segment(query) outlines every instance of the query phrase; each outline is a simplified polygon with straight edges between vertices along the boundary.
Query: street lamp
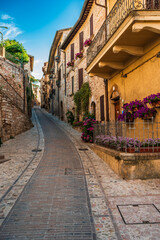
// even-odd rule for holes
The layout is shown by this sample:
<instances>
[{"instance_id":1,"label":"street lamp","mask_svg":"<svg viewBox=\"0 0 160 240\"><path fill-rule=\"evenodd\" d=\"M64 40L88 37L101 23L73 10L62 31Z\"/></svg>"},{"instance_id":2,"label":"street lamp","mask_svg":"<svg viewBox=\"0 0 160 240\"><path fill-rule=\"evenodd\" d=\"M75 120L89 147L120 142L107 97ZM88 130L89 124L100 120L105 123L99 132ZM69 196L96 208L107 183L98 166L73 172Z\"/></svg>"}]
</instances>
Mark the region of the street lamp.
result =
<instances>
[{"instance_id":1,"label":"street lamp","mask_svg":"<svg viewBox=\"0 0 160 240\"><path fill-rule=\"evenodd\" d=\"M2 47L3 45L3 33L1 32L0 31L1 37ZM8 27L4 26L0 26L0 28L8 29Z\"/></svg>"}]
</instances>

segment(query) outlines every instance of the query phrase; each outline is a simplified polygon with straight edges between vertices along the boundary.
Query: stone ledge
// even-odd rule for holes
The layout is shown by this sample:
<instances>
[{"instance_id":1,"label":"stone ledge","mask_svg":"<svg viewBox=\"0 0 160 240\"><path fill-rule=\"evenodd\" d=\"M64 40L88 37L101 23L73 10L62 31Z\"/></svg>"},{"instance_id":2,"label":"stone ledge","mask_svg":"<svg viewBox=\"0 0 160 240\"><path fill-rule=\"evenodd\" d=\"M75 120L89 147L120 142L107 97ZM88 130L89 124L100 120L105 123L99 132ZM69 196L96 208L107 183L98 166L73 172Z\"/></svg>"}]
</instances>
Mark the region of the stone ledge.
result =
<instances>
[{"instance_id":1,"label":"stone ledge","mask_svg":"<svg viewBox=\"0 0 160 240\"><path fill-rule=\"evenodd\" d=\"M119 152L115 150L107 148L94 144L88 144L89 147L101 158L110 166L112 170L124 179L145 179L160 178L160 153L125 153Z\"/></svg>"}]
</instances>

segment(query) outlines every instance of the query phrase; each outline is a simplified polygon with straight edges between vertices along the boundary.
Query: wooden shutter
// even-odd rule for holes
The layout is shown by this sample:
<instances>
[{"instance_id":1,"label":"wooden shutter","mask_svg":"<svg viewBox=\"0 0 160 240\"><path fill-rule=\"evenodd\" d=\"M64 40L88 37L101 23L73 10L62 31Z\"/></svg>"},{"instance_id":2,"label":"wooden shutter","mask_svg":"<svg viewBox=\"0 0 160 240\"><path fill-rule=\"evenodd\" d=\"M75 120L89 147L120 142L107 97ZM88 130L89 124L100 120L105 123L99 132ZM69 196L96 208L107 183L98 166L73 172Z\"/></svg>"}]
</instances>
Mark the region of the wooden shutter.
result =
<instances>
[{"instance_id":1,"label":"wooden shutter","mask_svg":"<svg viewBox=\"0 0 160 240\"><path fill-rule=\"evenodd\" d=\"M58 79L60 82L61 78L61 69L59 69L58 74Z\"/></svg>"},{"instance_id":2,"label":"wooden shutter","mask_svg":"<svg viewBox=\"0 0 160 240\"><path fill-rule=\"evenodd\" d=\"M75 60L74 59L74 44L75 43L71 44L71 61Z\"/></svg>"},{"instance_id":3,"label":"wooden shutter","mask_svg":"<svg viewBox=\"0 0 160 240\"><path fill-rule=\"evenodd\" d=\"M79 89L82 87L83 83L83 69L79 69Z\"/></svg>"},{"instance_id":4,"label":"wooden shutter","mask_svg":"<svg viewBox=\"0 0 160 240\"><path fill-rule=\"evenodd\" d=\"M80 53L83 49L83 44L84 42L83 33L82 31L79 35L79 47Z\"/></svg>"},{"instance_id":5,"label":"wooden shutter","mask_svg":"<svg viewBox=\"0 0 160 240\"><path fill-rule=\"evenodd\" d=\"M74 75L72 78L72 95L74 92Z\"/></svg>"},{"instance_id":6,"label":"wooden shutter","mask_svg":"<svg viewBox=\"0 0 160 240\"><path fill-rule=\"evenodd\" d=\"M104 121L105 120L104 115L104 95L100 97L100 105L101 117L101 121Z\"/></svg>"},{"instance_id":7,"label":"wooden shutter","mask_svg":"<svg viewBox=\"0 0 160 240\"><path fill-rule=\"evenodd\" d=\"M93 34L93 15L92 13L90 20L90 38Z\"/></svg>"}]
</instances>

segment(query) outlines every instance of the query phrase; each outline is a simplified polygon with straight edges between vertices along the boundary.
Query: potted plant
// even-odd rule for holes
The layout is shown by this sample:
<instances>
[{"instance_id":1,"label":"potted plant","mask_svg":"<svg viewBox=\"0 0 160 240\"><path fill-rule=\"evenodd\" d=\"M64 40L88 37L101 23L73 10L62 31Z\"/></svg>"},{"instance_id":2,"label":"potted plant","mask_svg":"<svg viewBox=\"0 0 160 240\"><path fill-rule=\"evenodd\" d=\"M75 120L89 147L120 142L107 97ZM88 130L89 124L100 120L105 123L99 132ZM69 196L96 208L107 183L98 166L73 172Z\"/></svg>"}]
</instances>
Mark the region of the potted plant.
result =
<instances>
[{"instance_id":1,"label":"potted plant","mask_svg":"<svg viewBox=\"0 0 160 240\"><path fill-rule=\"evenodd\" d=\"M82 141L86 142L93 143L93 135L94 125L96 122L96 120L92 118L88 117L86 117L83 123L82 134L81 138L82 140Z\"/></svg>"},{"instance_id":2,"label":"potted plant","mask_svg":"<svg viewBox=\"0 0 160 240\"><path fill-rule=\"evenodd\" d=\"M73 67L74 65L74 61L69 62L67 64L67 69L69 67Z\"/></svg>"},{"instance_id":3,"label":"potted plant","mask_svg":"<svg viewBox=\"0 0 160 240\"><path fill-rule=\"evenodd\" d=\"M142 119L145 120L151 120L154 116L155 118L155 116L157 112L154 108L149 108L146 106L143 107L139 109L139 110L134 113L134 117L137 118L137 117Z\"/></svg>"},{"instance_id":4,"label":"potted plant","mask_svg":"<svg viewBox=\"0 0 160 240\"><path fill-rule=\"evenodd\" d=\"M82 58L83 57L83 53L81 51L79 54L78 52L75 56L76 61L78 58Z\"/></svg>"},{"instance_id":5,"label":"potted plant","mask_svg":"<svg viewBox=\"0 0 160 240\"><path fill-rule=\"evenodd\" d=\"M85 47L89 46L92 42L92 40L90 38L86 40L83 45Z\"/></svg>"},{"instance_id":6,"label":"potted plant","mask_svg":"<svg viewBox=\"0 0 160 240\"><path fill-rule=\"evenodd\" d=\"M160 93L156 93L158 94L153 94L145 98L144 99L143 101L145 105L146 104L148 103L154 107L160 107Z\"/></svg>"}]
</instances>

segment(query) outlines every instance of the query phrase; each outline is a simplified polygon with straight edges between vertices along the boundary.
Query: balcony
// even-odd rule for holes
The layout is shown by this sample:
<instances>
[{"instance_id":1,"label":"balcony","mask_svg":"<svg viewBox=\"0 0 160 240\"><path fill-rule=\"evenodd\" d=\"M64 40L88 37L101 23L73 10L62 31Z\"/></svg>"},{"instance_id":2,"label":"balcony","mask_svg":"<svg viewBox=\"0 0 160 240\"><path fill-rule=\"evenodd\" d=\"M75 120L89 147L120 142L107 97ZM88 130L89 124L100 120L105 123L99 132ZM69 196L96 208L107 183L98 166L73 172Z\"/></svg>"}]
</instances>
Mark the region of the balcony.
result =
<instances>
[{"instance_id":1,"label":"balcony","mask_svg":"<svg viewBox=\"0 0 160 240\"><path fill-rule=\"evenodd\" d=\"M149 45L154 44L158 39L160 32L160 0L118 0L113 7L109 14L107 18L101 27L87 51L87 72L92 76L96 75L105 78L110 77L116 72L124 69L130 63L135 59L144 55L149 49Z\"/></svg>"}]
</instances>

